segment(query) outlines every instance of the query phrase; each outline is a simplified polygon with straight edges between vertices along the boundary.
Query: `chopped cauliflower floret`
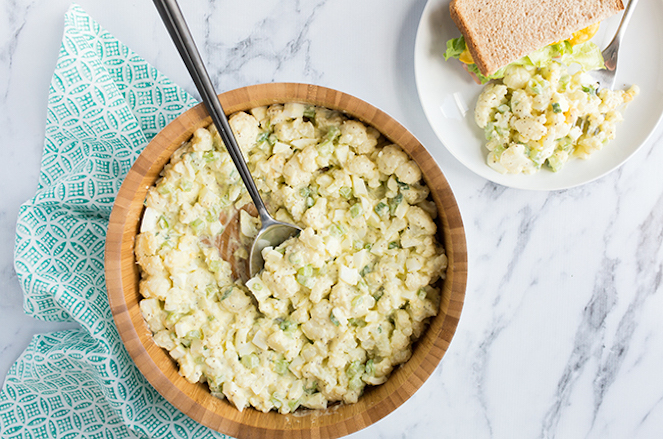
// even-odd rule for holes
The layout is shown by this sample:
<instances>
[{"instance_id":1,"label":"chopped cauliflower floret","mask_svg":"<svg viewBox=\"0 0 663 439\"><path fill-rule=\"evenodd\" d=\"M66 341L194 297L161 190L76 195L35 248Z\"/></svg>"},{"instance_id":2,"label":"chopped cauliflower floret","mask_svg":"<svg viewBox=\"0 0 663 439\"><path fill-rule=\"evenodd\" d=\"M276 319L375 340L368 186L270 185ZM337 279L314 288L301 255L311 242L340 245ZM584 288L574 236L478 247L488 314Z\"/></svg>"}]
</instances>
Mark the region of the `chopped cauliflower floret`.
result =
<instances>
[{"instance_id":1,"label":"chopped cauliflower floret","mask_svg":"<svg viewBox=\"0 0 663 439\"><path fill-rule=\"evenodd\" d=\"M386 146L378 153L377 162L378 169L384 174L388 175L392 175L399 166L409 160L407 155L399 146L391 144Z\"/></svg>"},{"instance_id":2,"label":"chopped cauliflower floret","mask_svg":"<svg viewBox=\"0 0 663 439\"><path fill-rule=\"evenodd\" d=\"M480 97L475 108L475 120L478 126L482 128L486 126L488 120L495 108L504 103L504 98L507 92L507 88L504 85L493 83L487 85Z\"/></svg>"},{"instance_id":3,"label":"chopped cauliflower floret","mask_svg":"<svg viewBox=\"0 0 663 439\"><path fill-rule=\"evenodd\" d=\"M245 156L245 157L252 148L256 145L258 137L261 133L259 123L256 118L249 114L244 112L237 112L228 121L232 129L236 139Z\"/></svg>"},{"instance_id":4,"label":"chopped cauliflower floret","mask_svg":"<svg viewBox=\"0 0 663 439\"><path fill-rule=\"evenodd\" d=\"M395 174L401 182L408 184L414 184L418 182L421 178L422 174L419 168L413 160L408 160L407 162L403 163L396 169Z\"/></svg>"}]
</instances>

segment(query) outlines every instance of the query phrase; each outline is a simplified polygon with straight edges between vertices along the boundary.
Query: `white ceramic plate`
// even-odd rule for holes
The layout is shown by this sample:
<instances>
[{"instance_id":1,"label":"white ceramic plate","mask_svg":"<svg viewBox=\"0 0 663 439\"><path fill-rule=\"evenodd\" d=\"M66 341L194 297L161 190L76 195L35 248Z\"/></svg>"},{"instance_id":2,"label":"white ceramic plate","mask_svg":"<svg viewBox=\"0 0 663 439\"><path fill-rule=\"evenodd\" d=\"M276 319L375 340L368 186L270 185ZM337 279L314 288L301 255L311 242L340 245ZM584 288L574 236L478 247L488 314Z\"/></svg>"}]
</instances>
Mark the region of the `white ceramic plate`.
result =
<instances>
[{"instance_id":1,"label":"white ceramic plate","mask_svg":"<svg viewBox=\"0 0 663 439\"><path fill-rule=\"evenodd\" d=\"M561 190L590 182L617 168L636 152L653 132L663 113L663 27L663 2L659 0L641 1L634 12L621 45L616 88L623 88L636 83L642 92L625 108L623 122L618 124L616 138L586 160L576 159L570 161L557 173L544 169L533 175L501 175L486 164L486 153L483 131L474 124L474 106L482 87L474 83L457 60L445 61L443 55L446 49L446 40L460 35L449 14L449 0L429 0L422 14L415 43L415 75L419 96L425 113L434 131L444 145L458 160L475 173L498 184L515 188L538 190ZM621 19L621 13L604 21L594 40L602 49L609 43Z\"/></svg>"}]
</instances>

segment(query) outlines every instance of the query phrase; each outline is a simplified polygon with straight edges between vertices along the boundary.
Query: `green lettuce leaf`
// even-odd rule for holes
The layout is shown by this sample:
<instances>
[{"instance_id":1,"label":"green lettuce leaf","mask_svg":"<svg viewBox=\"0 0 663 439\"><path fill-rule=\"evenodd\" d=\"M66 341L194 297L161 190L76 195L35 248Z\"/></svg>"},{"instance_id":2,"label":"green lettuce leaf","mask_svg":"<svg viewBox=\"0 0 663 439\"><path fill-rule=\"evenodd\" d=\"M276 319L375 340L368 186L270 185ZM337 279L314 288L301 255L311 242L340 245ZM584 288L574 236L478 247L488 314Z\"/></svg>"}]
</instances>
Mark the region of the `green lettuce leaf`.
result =
<instances>
[{"instance_id":1,"label":"green lettuce leaf","mask_svg":"<svg viewBox=\"0 0 663 439\"><path fill-rule=\"evenodd\" d=\"M537 68L541 68L547 65L555 58L561 58L573 52L573 47L568 40L546 46L531 53L522 59L515 62L523 61L519 65L524 65L525 63L536 66Z\"/></svg>"},{"instance_id":2,"label":"green lettuce leaf","mask_svg":"<svg viewBox=\"0 0 663 439\"><path fill-rule=\"evenodd\" d=\"M444 55L446 61L450 58L459 58L466 47L463 35L461 37L448 40L447 43L447 49Z\"/></svg>"},{"instance_id":3,"label":"green lettuce leaf","mask_svg":"<svg viewBox=\"0 0 663 439\"><path fill-rule=\"evenodd\" d=\"M561 60L564 64L569 65L575 63L579 64L584 71L596 70L605 68L604 60L598 46L590 41L575 45L571 53L563 55Z\"/></svg>"},{"instance_id":4,"label":"green lettuce leaf","mask_svg":"<svg viewBox=\"0 0 663 439\"><path fill-rule=\"evenodd\" d=\"M476 64L466 64L469 71L475 74L482 84L486 83L493 79L498 79L503 77L506 69L506 67L501 68L493 74L488 76L484 76L479 70Z\"/></svg>"}]
</instances>

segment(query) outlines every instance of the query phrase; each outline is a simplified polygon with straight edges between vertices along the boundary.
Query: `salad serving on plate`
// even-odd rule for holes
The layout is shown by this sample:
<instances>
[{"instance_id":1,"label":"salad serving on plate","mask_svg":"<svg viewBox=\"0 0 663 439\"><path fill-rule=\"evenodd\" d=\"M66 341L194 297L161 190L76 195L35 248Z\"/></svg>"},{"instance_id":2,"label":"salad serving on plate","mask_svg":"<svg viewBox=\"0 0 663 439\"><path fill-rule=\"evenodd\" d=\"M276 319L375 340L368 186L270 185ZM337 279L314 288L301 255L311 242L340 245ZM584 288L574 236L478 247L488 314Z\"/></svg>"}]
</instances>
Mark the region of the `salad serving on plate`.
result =
<instances>
[{"instance_id":1,"label":"salad serving on plate","mask_svg":"<svg viewBox=\"0 0 663 439\"><path fill-rule=\"evenodd\" d=\"M554 17L574 13L566 1L559 3L565 12L557 14L558 2L483 2L475 0L429 0L421 18L415 46L415 70L418 92L425 113L435 133L449 151L468 168L491 181L510 187L540 190L559 190L586 183L604 175L622 164L639 148L656 126L663 110L656 84L656 68L661 58L660 49L645 51L637 42L656 34L656 20L661 14L661 5L643 4L633 16L633 23L624 39L616 91L600 89L592 76L603 63L600 48L612 37L621 16L613 10L595 14L589 10L618 2L571 2L572 6L583 3L589 17L567 26ZM485 34L482 39L469 32L464 35L459 31L472 26L472 19L481 24L473 26ZM488 43L496 45L498 54L507 54L499 61L486 55ZM460 5L466 21L453 22L451 9ZM472 5L480 5L482 20L476 17ZM635 98L639 88L648 91ZM573 160L590 156L593 160ZM632 101L625 113L626 103Z\"/></svg>"},{"instance_id":2,"label":"salad serving on plate","mask_svg":"<svg viewBox=\"0 0 663 439\"><path fill-rule=\"evenodd\" d=\"M616 136L618 122L623 120L621 109L638 94L639 88L635 85L626 90L599 89L597 81L586 72L605 68L600 49L591 39L596 33L601 20L623 9L621 0L601 2L590 0L567 2L550 1L536 2L452 0L449 13L463 35L448 41L444 59L457 58L477 82L486 85L477 100L474 113L476 125L484 130L487 151L486 162L495 171L505 174L531 174L544 169L557 172L572 158L588 158Z\"/></svg>"}]
</instances>

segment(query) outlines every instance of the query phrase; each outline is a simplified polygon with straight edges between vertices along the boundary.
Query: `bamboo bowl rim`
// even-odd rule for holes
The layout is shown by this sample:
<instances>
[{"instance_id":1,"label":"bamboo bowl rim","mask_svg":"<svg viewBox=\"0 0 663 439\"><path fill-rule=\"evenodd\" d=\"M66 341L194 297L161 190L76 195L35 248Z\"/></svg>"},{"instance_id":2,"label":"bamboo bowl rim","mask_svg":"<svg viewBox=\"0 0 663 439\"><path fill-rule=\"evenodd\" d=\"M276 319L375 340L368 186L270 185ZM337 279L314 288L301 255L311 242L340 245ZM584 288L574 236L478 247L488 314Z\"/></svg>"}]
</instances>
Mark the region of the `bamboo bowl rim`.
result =
<instances>
[{"instance_id":1,"label":"bamboo bowl rim","mask_svg":"<svg viewBox=\"0 0 663 439\"><path fill-rule=\"evenodd\" d=\"M335 404L324 410L305 410L286 415L247 408L240 412L230 402L213 397L205 383L192 384L179 375L177 365L165 350L156 345L139 309L140 294L138 290L139 273L134 254L134 240L139 228L147 189L152 186L172 154L197 128L209 125L212 121L203 105L193 107L166 126L146 147L128 173L118 193L109 221L105 253L105 274L111 311L125 347L141 372L165 399L196 421L215 430L235 437L252 438L333 438L346 435L371 425L387 415L411 397L432 373L444 355L456 330L463 305L467 278L467 252L465 234L459 209L449 184L432 157L413 135L387 114L360 99L332 89L314 85L294 83L270 83L245 87L220 94L219 98L227 114L273 103L301 102L339 110L376 128L388 139L406 151L419 165L439 211L437 222L440 236L448 258L447 276L442 285L442 298L438 315L431 319L428 327L414 346L411 359L393 371L387 382L379 386L368 387L355 405Z\"/></svg>"}]
</instances>

